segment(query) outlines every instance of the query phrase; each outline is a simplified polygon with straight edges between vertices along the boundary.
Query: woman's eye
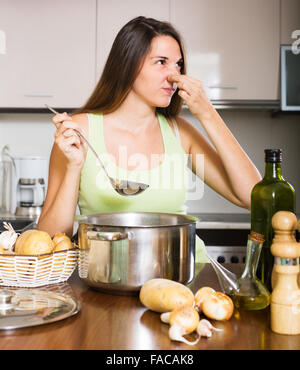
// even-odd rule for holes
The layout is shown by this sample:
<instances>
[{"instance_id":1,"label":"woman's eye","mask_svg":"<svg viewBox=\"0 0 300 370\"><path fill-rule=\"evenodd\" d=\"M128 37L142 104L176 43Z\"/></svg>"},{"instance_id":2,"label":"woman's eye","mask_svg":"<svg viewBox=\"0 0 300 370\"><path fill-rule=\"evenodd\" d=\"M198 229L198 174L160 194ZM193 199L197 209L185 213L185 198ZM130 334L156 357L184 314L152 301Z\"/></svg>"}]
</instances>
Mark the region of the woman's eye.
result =
<instances>
[{"instance_id":1,"label":"woman's eye","mask_svg":"<svg viewBox=\"0 0 300 370\"><path fill-rule=\"evenodd\" d=\"M157 60L156 64L161 65L166 65L166 60L162 59L158 60ZM182 68L184 63L182 62L184 61L180 61L175 64L177 68L181 69Z\"/></svg>"}]
</instances>

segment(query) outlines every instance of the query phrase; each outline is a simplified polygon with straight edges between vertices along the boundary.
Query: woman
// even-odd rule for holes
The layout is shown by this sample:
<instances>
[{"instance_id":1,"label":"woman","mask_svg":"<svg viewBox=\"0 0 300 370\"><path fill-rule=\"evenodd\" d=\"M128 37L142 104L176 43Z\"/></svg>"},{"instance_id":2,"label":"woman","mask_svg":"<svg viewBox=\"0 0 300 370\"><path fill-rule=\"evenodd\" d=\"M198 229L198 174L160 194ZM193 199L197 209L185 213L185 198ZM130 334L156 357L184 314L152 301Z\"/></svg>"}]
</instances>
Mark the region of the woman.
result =
<instances>
[{"instance_id":1,"label":"woman","mask_svg":"<svg viewBox=\"0 0 300 370\"><path fill-rule=\"evenodd\" d=\"M204 172L200 163L204 163L205 183L229 201L241 207L250 209L250 196L252 188L260 179L260 174L240 146L206 96L201 83L185 74L185 58L182 43L178 34L170 24L145 17L137 17L125 25L118 34L115 40L99 82L86 104L71 117L65 113L54 116L53 121L57 128L50 161L48 190L42 213L39 219L38 228L46 231L52 236L57 232L64 232L71 236L73 232L73 225L77 202L82 214L120 211L185 212L187 154L191 157L191 168L199 177ZM137 196L123 197L113 190L106 177L93 155L75 133L74 129L79 130L91 143L100 155L112 177L150 183L149 188ZM212 146L202 133L184 118L178 117L183 100L192 113L201 123L213 145ZM196 160L198 155L204 155L204 162Z\"/></svg>"}]
</instances>

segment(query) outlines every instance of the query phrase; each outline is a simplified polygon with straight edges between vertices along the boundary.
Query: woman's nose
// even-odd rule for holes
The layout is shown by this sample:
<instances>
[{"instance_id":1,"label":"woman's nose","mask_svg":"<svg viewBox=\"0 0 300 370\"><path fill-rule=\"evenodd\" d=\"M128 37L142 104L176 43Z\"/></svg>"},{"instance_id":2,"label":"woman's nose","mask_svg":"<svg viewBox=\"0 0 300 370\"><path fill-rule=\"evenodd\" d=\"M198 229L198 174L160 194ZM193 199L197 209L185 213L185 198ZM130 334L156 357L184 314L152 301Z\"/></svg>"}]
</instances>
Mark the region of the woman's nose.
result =
<instances>
[{"instance_id":1,"label":"woman's nose","mask_svg":"<svg viewBox=\"0 0 300 370\"><path fill-rule=\"evenodd\" d=\"M169 73L172 74L180 74L180 68L177 64L177 63L175 64L170 64L168 67Z\"/></svg>"},{"instance_id":2,"label":"woman's nose","mask_svg":"<svg viewBox=\"0 0 300 370\"><path fill-rule=\"evenodd\" d=\"M179 68L175 65L171 66L169 66L167 70L166 76L167 80L168 80L170 76L176 75L180 75L180 72Z\"/></svg>"}]
</instances>

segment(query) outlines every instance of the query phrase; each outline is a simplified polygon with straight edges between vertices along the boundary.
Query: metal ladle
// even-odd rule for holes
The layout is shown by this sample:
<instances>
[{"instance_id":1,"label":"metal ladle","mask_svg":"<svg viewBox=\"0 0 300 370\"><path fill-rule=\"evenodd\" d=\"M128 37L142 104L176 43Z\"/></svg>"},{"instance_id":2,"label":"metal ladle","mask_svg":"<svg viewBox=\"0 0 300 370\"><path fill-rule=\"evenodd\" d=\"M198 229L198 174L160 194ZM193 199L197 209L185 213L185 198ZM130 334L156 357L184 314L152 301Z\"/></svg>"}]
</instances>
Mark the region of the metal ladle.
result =
<instances>
[{"instance_id":1,"label":"metal ladle","mask_svg":"<svg viewBox=\"0 0 300 370\"><path fill-rule=\"evenodd\" d=\"M145 189L149 187L149 185L142 183L132 181L124 180L120 180L118 181L110 177L107 172L100 158L94 149L88 141L79 131L75 130L74 130L79 137L86 143L98 160L102 168L116 192L123 196L128 196L137 195L144 191ZM55 111L55 110L46 104L45 105L49 110L55 114L59 114L59 112Z\"/></svg>"}]
</instances>

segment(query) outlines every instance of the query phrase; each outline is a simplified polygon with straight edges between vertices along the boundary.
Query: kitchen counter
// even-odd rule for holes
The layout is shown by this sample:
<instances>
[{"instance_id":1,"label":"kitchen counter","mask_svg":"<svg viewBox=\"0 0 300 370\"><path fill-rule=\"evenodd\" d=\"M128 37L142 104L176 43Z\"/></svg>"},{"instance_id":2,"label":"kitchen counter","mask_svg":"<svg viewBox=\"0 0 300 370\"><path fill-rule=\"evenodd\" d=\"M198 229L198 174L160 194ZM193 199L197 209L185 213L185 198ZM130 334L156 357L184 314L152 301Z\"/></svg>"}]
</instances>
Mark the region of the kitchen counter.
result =
<instances>
[{"instance_id":1,"label":"kitchen counter","mask_svg":"<svg viewBox=\"0 0 300 370\"><path fill-rule=\"evenodd\" d=\"M251 224L251 216L250 212L246 213L189 213L189 215L196 217L200 220L197 221L196 228L199 229L220 229L225 230L223 229L246 230L250 230ZM296 213L297 219L300 219L300 214Z\"/></svg>"},{"instance_id":2,"label":"kitchen counter","mask_svg":"<svg viewBox=\"0 0 300 370\"><path fill-rule=\"evenodd\" d=\"M222 213L189 213L189 214L198 218L199 220L197 221L196 228L199 229L237 229L250 230L250 213L236 213L232 214L228 213L220 214Z\"/></svg>"},{"instance_id":3,"label":"kitchen counter","mask_svg":"<svg viewBox=\"0 0 300 370\"><path fill-rule=\"evenodd\" d=\"M141 305L138 297L116 296L98 292L84 285L78 277L76 270L67 283L50 286L51 290L58 291L73 295L81 301L81 311L76 315L55 323L29 328L0 332L0 349L21 349L25 350L32 349L73 349L82 350L87 349L118 350L153 350L224 349L299 349L300 341L300 335L294 336L281 335L273 333L270 329L269 308L259 311L241 311L235 310L233 317L227 322L216 322L212 324L224 330L220 332L215 332L211 338L203 338L194 346L189 346L183 343L172 341L168 338L168 325L161 322L158 313L152 312ZM210 264L206 264L191 284L191 288L194 292L202 286L211 286L219 291L219 285L215 274ZM229 265L233 272L239 273L242 271L243 265ZM186 337L194 340L195 334Z\"/></svg>"}]
</instances>

